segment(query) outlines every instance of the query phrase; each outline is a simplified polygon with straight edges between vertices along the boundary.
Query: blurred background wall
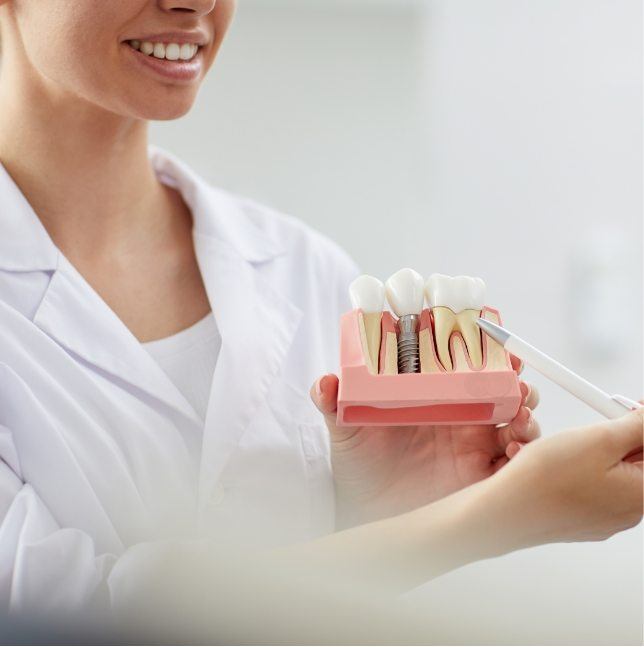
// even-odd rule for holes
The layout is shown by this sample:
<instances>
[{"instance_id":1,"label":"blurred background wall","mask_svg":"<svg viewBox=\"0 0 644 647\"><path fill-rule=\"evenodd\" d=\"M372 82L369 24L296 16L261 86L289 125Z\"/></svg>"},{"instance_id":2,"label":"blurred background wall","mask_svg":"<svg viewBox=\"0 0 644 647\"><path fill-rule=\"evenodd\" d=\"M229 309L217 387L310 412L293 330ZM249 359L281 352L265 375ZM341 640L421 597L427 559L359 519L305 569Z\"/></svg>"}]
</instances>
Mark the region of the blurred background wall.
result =
<instances>
[{"instance_id":1,"label":"blurred background wall","mask_svg":"<svg viewBox=\"0 0 644 647\"><path fill-rule=\"evenodd\" d=\"M423 273L474 274L487 280L490 303L500 308L507 325L608 390L643 397L642 146L642 4L634 0L240 0L236 23L196 107L183 121L153 126L153 141L186 159L213 183L254 198L300 218L338 241L366 271L385 279L395 270L408 265ZM470 566L429 584L410 596L415 605L441 609L456 622L498 628L499 642L641 643L642 637L642 527L602 543L547 546ZM543 392L539 415L545 434L597 419L590 410L528 370L525 377Z\"/></svg>"}]
</instances>

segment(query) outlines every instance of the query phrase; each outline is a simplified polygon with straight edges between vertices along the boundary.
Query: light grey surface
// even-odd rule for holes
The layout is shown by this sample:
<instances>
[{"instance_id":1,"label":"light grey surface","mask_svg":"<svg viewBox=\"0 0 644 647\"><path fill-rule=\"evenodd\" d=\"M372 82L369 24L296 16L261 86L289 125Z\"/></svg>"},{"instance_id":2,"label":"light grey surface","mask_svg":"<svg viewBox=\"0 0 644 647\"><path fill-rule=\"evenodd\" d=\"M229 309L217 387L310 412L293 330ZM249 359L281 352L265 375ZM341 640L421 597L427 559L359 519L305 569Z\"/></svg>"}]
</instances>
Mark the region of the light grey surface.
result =
<instances>
[{"instance_id":1,"label":"light grey surface","mask_svg":"<svg viewBox=\"0 0 644 647\"><path fill-rule=\"evenodd\" d=\"M242 0L232 34L193 112L180 122L155 125L152 139L183 157L216 184L248 195L301 218L341 243L365 269L384 280L399 267L410 266L422 273L475 274L487 280L490 304L499 307L509 328L605 390L642 397L642 11L639 0L438 0L423 2L324 2L320 0ZM548 546L473 565L429 584L413 596L417 604L441 608L456 621L498 627L499 642L640 643L642 636L642 527L602 543ZM538 385L544 398L538 414L545 434L598 419L590 409L528 370L525 377Z\"/></svg>"}]
</instances>

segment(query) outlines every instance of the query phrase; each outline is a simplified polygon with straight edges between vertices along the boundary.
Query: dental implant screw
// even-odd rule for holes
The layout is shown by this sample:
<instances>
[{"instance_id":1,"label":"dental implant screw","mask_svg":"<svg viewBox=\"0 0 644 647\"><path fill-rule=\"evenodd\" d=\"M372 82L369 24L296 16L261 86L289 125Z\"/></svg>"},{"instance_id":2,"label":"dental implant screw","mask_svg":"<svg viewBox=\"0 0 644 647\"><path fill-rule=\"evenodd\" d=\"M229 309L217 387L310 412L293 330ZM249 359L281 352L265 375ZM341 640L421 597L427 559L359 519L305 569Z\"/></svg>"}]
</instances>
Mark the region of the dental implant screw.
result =
<instances>
[{"instance_id":1,"label":"dental implant screw","mask_svg":"<svg viewBox=\"0 0 644 647\"><path fill-rule=\"evenodd\" d=\"M412 315L405 315L399 318L398 355L398 373L420 373L419 342L418 330L420 322L419 315L410 314Z\"/></svg>"}]
</instances>

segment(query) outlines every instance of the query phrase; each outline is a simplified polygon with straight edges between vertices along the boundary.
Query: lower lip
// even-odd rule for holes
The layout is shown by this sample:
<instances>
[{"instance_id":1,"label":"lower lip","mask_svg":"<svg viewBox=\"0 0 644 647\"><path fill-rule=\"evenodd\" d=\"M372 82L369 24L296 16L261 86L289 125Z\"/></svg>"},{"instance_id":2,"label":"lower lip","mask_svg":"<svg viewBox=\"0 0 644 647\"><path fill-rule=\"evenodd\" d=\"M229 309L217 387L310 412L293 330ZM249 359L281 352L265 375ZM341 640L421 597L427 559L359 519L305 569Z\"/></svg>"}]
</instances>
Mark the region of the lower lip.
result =
<instances>
[{"instance_id":1,"label":"lower lip","mask_svg":"<svg viewBox=\"0 0 644 647\"><path fill-rule=\"evenodd\" d=\"M144 69L151 72L156 76L168 80L179 82L191 82L199 78L202 70L202 64L201 47L193 58L187 61L183 60L170 61L170 60L157 58L152 55L147 55L135 49L125 42L123 45L131 54L134 61Z\"/></svg>"}]
</instances>

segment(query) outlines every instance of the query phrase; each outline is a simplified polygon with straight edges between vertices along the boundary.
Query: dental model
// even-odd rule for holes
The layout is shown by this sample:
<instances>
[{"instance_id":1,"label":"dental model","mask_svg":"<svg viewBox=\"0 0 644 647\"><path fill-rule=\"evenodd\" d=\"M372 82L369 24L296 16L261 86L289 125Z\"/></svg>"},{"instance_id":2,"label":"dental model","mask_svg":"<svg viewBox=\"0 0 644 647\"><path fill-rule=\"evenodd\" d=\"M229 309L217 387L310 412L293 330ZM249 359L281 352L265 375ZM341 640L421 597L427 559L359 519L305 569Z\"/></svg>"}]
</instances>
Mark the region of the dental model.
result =
<instances>
[{"instance_id":1,"label":"dental model","mask_svg":"<svg viewBox=\"0 0 644 647\"><path fill-rule=\"evenodd\" d=\"M444 368L449 372L454 369L450 352L450 340L455 331L462 335L473 368L480 369L483 365L481 334L476 322L485 303L486 293L485 283L479 278L463 276L453 277L441 274L432 274L426 283L425 290L428 302L431 307L434 321L434 329L438 356ZM453 342L455 354L462 355L460 339L455 338Z\"/></svg>"},{"instance_id":2,"label":"dental model","mask_svg":"<svg viewBox=\"0 0 644 647\"><path fill-rule=\"evenodd\" d=\"M501 325L499 312L485 305L486 287L480 278L433 275L426 283L416 271L407 268L395 273L386 283L384 291L392 311L384 310L383 284L375 277L361 276L349 288L353 310L342 315L340 337L340 380L337 405L337 424L341 426L458 425L495 425L511 421L518 412L521 402L520 381L512 366L508 352L490 336L479 333L478 318ZM424 307L425 293L430 307Z\"/></svg>"},{"instance_id":3,"label":"dental model","mask_svg":"<svg viewBox=\"0 0 644 647\"><path fill-rule=\"evenodd\" d=\"M386 283L387 298L391 307L399 318L398 353L398 373L420 373L419 334L420 317L424 304L423 277L412 269L406 267L391 276Z\"/></svg>"},{"instance_id":4,"label":"dental model","mask_svg":"<svg viewBox=\"0 0 644 647\"><path fill-rule=\"evenodd\" d=\"M361 336L365 353L369 360L369 367L371 372L377 374L379 369L379 358L381 339L381 321L385 299L385 285L378 279L368 275L362 275L351 284L349 289L351 301L354 309L362 310L361 325Z\"/></svg>"}]
</instances>

